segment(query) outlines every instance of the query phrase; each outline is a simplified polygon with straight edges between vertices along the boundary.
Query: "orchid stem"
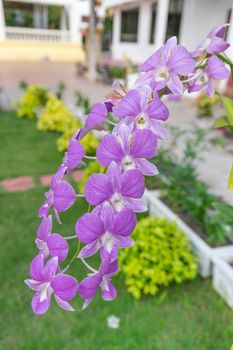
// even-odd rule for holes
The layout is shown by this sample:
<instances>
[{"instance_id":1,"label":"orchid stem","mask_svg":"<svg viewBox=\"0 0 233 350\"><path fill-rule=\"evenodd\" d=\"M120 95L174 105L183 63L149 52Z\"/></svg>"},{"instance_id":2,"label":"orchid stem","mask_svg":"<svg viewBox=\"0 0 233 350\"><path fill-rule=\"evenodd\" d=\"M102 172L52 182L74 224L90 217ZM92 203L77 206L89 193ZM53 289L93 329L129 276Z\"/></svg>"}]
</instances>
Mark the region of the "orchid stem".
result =
<instances>
[{"instance_id":1,"label":"orchid stem","mask_svg":"<svg viewBox=\"0 0 233 350\"><path fill-rule=\"evenodd\" d=\"M110 123L108 124L115 126L119 124L114 122L113 122L108 119L106 119L107 123Z\"/></svg>"},{"instance_id":2,"label":"orchid stem","mask_svg":"<svg viewBox=\"0 0 233 350\"><path fill-rule=\"evenodd\" d=\"M71 240L77 238L76 233L75 235L66 237L63 238L66 240Z\"/></svg>"},{"instance_id":3,"label":"orchid stem","mask_svg":"<svg viewBox=\"0 0 233 350\"><path fill-rule=\"evenodd\" d=\"M77 249L74 255L71 259L67 265L61 272L64 273L69 269L78 256L80 249L80 242L78 239L78 244Z\"/></svg>"},{"instance_id":4,"label":"orchid stem","mask_svg":"<svg viewBox=\"0 0 233 350\"><path fill-rule=\"evenodd\" d=\"M80 259L87 268L94 273L95 273L99 272L93 268L82 258Z\"/></svg>"},{"instance_id":5,"label":"orchid stem","mask_svg":"<svg viewBox=\"0 0 233 350\"><path fill-rule=\"evenodd\" d=\"M83 194L76 194L76 197L84 198L86 196Z\"/></svg>"},{"instance_id":6,"label":"orchid stem","mask_svg":"<svg viewBox=\"0 0 233 350\"><path fill-rule=\"evenodd\" d=\"M84 158L91 160L96 160L96 156L89 156L85 155Z\"/></svg>"}]
</instances>

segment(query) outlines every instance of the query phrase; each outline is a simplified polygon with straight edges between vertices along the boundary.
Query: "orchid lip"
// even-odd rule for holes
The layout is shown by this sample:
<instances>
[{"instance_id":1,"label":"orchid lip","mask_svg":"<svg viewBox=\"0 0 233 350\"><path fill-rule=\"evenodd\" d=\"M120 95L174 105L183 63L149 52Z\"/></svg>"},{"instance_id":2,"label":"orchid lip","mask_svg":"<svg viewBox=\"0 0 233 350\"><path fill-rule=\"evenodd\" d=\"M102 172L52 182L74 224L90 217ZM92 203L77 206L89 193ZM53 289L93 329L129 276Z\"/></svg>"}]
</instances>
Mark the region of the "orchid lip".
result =
<instances>
[{"instance_id":1,"label":"orchid lip","mask_svg":"<svg viewBox=\"0 0 233 350\"><path fill-rule=\"evenodd\" d=\"M145 113L142 113L137 117L136 122L138 129L143 129L148 127L149 126L148 117Z\"/></svg>"},{"instance_id":2,"label":"orchid lip","mask_svg":"<svg viewBox=\"0 0 233 350\"><path fill-rule=\"evenodd\" d=\"M135 162L134 164L133 158L128 155L127 156L126 155L122 161L122 166L124 170L130 170L135 168Z\"/></svg>"},{"instance_id":3,"label":"orchid lip","mask_svg":"<svg viewBox=\"0 0 233 350\"><path fill-rule=\"evenodd\" d=\"M115 193L112 197L111 199L111 203L116 210L117 211L121 211L124 207L124 205L122 197L119 193Z\"/></svg>"}]
</instances>

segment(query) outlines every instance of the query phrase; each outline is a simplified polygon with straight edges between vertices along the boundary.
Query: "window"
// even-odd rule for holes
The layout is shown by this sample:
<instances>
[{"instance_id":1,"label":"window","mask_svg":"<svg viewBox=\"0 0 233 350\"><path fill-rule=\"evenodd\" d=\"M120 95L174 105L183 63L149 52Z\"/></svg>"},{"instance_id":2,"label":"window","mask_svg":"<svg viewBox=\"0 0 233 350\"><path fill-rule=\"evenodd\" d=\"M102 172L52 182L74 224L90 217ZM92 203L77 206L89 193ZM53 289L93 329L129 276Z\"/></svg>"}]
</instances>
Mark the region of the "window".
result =
<instances>
[{"instance_id":1,"label":"window","mask_svg":"<svg viewBox=\"0 0 233 350\"><path fill-rule=\"evenodd\" d=\"M155 3L153 4L152 5L152 11L151 20L150 37L150 44L153 44L154 42L155 28L156 22L156 18L157 4Z\"/></svg>"},{"instance_id":2,"label":"window","mask_svg":"<svg viewBox=\"0 0 233 350\"><path fill-rule=\"evenodd\" d=\"M177 36L177 38L179 38L180 26L182 13L183 5L184 0L170 0L169 8L168 19L167 28L166 39L173 36Z\"/></svg>"},{"instance_id":3,"label":"window","mask_svg":"<svg viewBox=\"0 0 233 350\"><path fill-rule=\"evenodd\" d=\"M132 9L123 11L121 13L121 42L137 42L138 30L138 24L139 10L137 7L136 9Z\"/></svg>"}]
</instances>

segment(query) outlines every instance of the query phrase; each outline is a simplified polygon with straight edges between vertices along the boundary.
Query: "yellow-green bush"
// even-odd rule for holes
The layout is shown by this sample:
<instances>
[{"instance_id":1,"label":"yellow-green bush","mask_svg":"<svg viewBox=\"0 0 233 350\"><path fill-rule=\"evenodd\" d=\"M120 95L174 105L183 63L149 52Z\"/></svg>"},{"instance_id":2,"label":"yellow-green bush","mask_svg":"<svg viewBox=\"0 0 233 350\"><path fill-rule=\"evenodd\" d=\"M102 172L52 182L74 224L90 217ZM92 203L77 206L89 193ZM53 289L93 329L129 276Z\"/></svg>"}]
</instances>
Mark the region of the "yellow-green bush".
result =
<instances>
[{"instance_id":1,"label":"yellow-green bush","mask_svg":"<svg viewBox=\"0 0 233 350\"><path fill-rule=\"evenodd\" d=\"M85 169L83 175L82 174L82 179L80 183L79 184L79 190L82 194L84 191L84 187L88 179L88 177L94 173L104 173L105 168L100 165L97 161L91 161Z\"/></svg>"},{"instance_id":2,"label":"yellow-green bush","mask_svg":"<svg viewBox=\"0 0 233 350\"><path fill-rule=\"evenodd\" d=\"M74 131L81 127L81 124L63 102L54 96L50 96L44 109L38 121L37 126L39 130L48 131L54 131L58 132L63 133L70 131L70 137Z\"/></svg>"},{"instance_id":3,"label":"yellow-green bush","mask_svg":"<svg viewBox=\"0 0 233 350\"><path fill-rule=\"evenodd\" d=\"M63 134L57 141L57 146L59 151L63 151L67 150L70 138L78 129L82 127L81 123L76 118L64 103L64 102L51 95L38 121L37 126L39 130L48 131L55 131ZM86 155L91 155L95 154L96 149L98 146L98 141L93 134L89 133L82 139L81 142L85 149Z\"/></svg>"},{"instance_id":4,"label":"yellow-green bush","mask_svg":"<svg viewBox=\"0 0 233 350\"><path fill-rule=\"evenodd\" d=\"M23 117L27 118L32 119L36 117L36 109L40 107L44 107L46 104L49 97L49 95L48 91L45 87L39 86L29 86L25 91L25 92L20 100L16 102L15 106L16 108L17 114L19 117Z\"/></svg>"},{"instance_id":5,"label":"yellow-green bush","mask_svg":"<svg viewBox=\"0 0 233 350\"><path fill-rule=\"evenodd\" d=\"M144 294L148 294L155 295L161 287L166 287L172 283L181 283L186 280L191 280L195 278L197 273L197 265L196 258L191 254L189 242L186 237L175 222L169 222L167 219L158 217L148 217L139 221L133 235L136 244L131 249L121 249L119 259L121 272L125 275L125 281L128 290L134 297L138 299Z\"/></svg>"}]
</instances>

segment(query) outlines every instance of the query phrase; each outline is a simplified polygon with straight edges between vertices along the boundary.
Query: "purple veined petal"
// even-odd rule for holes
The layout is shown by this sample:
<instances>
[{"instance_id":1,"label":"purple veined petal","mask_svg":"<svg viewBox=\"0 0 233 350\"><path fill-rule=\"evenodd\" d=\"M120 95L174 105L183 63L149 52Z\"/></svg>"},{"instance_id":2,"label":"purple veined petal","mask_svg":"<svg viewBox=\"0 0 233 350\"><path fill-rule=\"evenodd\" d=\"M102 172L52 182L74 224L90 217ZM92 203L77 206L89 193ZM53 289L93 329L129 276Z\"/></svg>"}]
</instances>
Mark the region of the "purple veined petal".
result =
<instances>
[{"instance_id":1,"label":"purple veined petal","mask_svg":"<svg viewBox=\"0 0 233 350\"><path fill-rule=\"evenodd\" d=\"M130 152L130 155L134 158L152 158L155 154L157 147L157 141L156 137L152 132L152 131L148 129L143 129L145 130L136 130L133 135Z\"/></svg>"},{"instance_id":2,"label":"purple veined petal","mask_svg":"<svg viewBox=\"0 0 233 350\"><path fill-rule=\"evenodd\" d=\"M108 100L104 102L105 106L106 106L107 112L112 112L113 104L111 100Z\"/></svg>"},{"instance_id":3,"label":"purple veined petal","mask_svg":"<svg viewBox=\"0 0 233 350\"><path fill-rule=\"evenodd\" d=\"M112 206L107 202L106 201L103 205L101 212L101 218L104 224L105 230L106 231L108 231L110 227L112 227L114 219L115 213L115 212Z\"/></svg>"},{"instance_id":4,"label":"purple veined petal","mask_svg":"<svg viewBox=\"0 0 233 350\"><path fill-rule=\"evenodd\" d=\"M147 72L152 70L156 68L156 67L160 67L162 65L161 60L161 58L162 48L160 48L142 64L139 68L140 71L143 72Z\"/></svg>"},{"instance_id":5,"label":"purple veined petal","mask_svg":"<svg viewBox=\"0 0 233 350\"><path fill-rule=\"evenodd\" d=\"M213 79L209 79L208 83L205 89L206 91L206 95L210 97L213 96L214 92L214 87L215 83Z\"/></svg>"},{"instance_id":6,"label":"purple veined petal","mask_svg":"<svg viewBox=\"0 0 233 350\"><path fill-rule=\"evenodd\" d=\"M155 134L157 138L161 139L165 139L167 135L166 133L166 129L162 126L160 122L156 120L152 120L150 121L151 125L151 131Z\"/></svg>"},{"instance_id":7,"label":"purple veined petal","mask_svg":"<svg viewBox=\"0 0 233 350\"><path fill-rule=\"evenodd\" d=\"M102 283L101 285L102 293L102 297L105 301L109 301L114 300L117 296L117 292L115 287L109 280L107 288L106 287L102 287Z\"/></svg>"},{"instance_id":8,"label":"purple veined petal","mask_svg":"<svg viewBox=\"0 0 233 350\"><path fill-rule=\"evenodd\" d=\"M61 235L55 233L50 236L49 236L47 240L47 244L49 251L51 257L58 257L58 261L61 262L65 260L67 256L69 248L69 246L67 242Z\"/></svg>"},{"instance_id":9,"label":"purple veined petal","mask_svg":"<svg viewBox=\"0 0 233 350\"><path fill-rule=\"evenodd\" d=\"M152 93L152 91L150 85L145 84L145 86L142 86L140 90L140 97L141 111L145 111L149 98Z\"/></svg>"},{"instance_id":10,"label":"purple veined petal","mask_svg":"<svg viewBox=\"0 0 233 350\"><path fill-rule=\"evenodd\" d=\"M107 261L103 261L100 267L99 272L101 275L102 276L106 276L110 277L117 273L119 270L118 262L119 261L115 260L114 261L110 263Z\"/></svg>"},{"instance_id":11,"label":"purple veined petal","mask_svg":"<svg viewBox=\"0 0 233 350\"><path fill-rule=\"evenodd\" d=\"M47 216L44 216L40 225L37 232L37 237L42 240L46 240L49 235L51 234L52 226L52 217L50 214L47 218Z\"/></svg>"},{"instance_id":12,"label":"purple veined petal","mask_svg":"<svg viewBox=\"0 0 233 350\"><path fill-rule=\"evenodd\" d=\"M226 30L226 27L230 26L229 25L228 23L225 23L218 25L215 27L208 33L207 38L211 38L210 39L214 37L215 36L222 38L224 38Z\"/></svg>"},{"instance_id":13,"label":"purple veined petal","mask_svg":"<svg viewBox=\"0 0 233 350\"><path fill-rule=\"evenodd\" d=\"M120 190L121 182L121 170L117 163L113 162L110 165L106 174L107 177L111 183L114 190L114 192L119 191Z\"/></svg>"},{"instance_id":14,"label":"purple veined petal","mask_svg":"<svg viewBox=\"0 0 233 350\"><path fill-rule=\"evenodd\" d=\"M30 266L30 270L29 273L33 280L39 281L43 281L44 279L43 273L44 265L44 260L41 254L40 254L33 258L33 259Z\"/></svg>"},{"instance_id":15,"label":"purple veined petal","mask_svg":"<svg viewBox=\"0 0 233 350\"><path fill-rule=\"evenodd\" d=\"M82 299L92 299L96 293L98 289L102 279L101 275L98 273L96 273L92 275L85 278L85 279L81 281L79 285L78 292Z\"/></svg>"},{"instance_id":16,"label":"purple veined petal","mask_svg":"<svg viewBox=\"0 0 233 350\"><path fill-rule=\"evenodd\" d=\"M77 221L75 227L75 231L77 236L80 241L81 242L87 244L91 243L98 239L104 234L105 230L104 224L100 217L92 213L87 213L80 217Z\"/></svg>"},{"instance_id":17,"label":"purple veined petal","mask_svg":"<svg viewBox=\"0 0 233 350\"><path fill-rule=\"evenodd\" d=\"M71 138L68 148L67 155L67 163L69 170L73 170L74 169L80 164L84 156L85 152L85 151L83 147L78 140L74 139Z\"/></svg>"},{"instance_id":18,"label":"purple veined petal","mask_svg":"<svg viewBox=\"0 0 233 350\"><path fill-rule=\"evenodd\" d=\"M176 95L182 95L183 93L183 85L179 77L176 73L172 73L170 76L170 78L167 84L168 87L171 92Z\"/></svg>"},{"instance_id":19,"label":"purple veined petal","mask_svg":"<svg viewBox=\"0 0 233 350\"><path fill-rule=\"evenodd\" d=\"M45 265L43 271L43 276L45 281L50 281L55 275L57 271L59 266L58 263L58 257L52 257Z\"/></svg>"},{"instance_id":20,"label":"purple veined petal","mask_svg":"<svg viewBox=\"0 0 233 350\"><path fill-rule=\"evenodd\" d=\"M149 71L144 73L139 76L135 82L133 86L133 89L139 89L144 88L147 84L150 88L151 85L151 82L153 78L153 70L151 70Z\"/></svg>"},{"instance_id":21,"label":"purple veined petal","mask_svg":"<svg viewBox=\"0 0 233 350\"><path fill-rule=\"evenodd\" d=\"M40 254L42 255L44 259L48 257L49 255L49 250L47 246L47 244L45 240L42 240L38 238L35 241L35 242Z\"/></svg>"},{"instance_id":22,"label":"purple veined petal","mask_svg":"<svg viewBox=\"0 0 233 350\"><path fill-rule=\"evenodd\" d=\"M106 135L102 140L99 146L98 147L96 155L97 157L98 162L104 167L109 166L112 161L119 163L122 161L124 154L122 148L115 135Z\"/></svg>"},{"instance_id":23,"label":"purple veined petal","mask_svg":"<svg viewBox=\"0 0 233 350\"><path fill-rule=\"evenodd\" d=\"M143 194L145 189L145 185L144 178L142 174L139 170L135 169L131 169L133 170L129 170L124 173L123 174L121 178L121 194L125 197L138 198L142 197Z\"/></svg>"},{"instance_id":24,"label":"purple veined petal","mask_svg":"<svg viewBox=\"0 0 233 350\"><path fill-rule=\"evenodd\" d=\"M169 115L169 111L167 107L165 105L160 99L156 93L154 93L154 97L152 102L149 103L147 107L145 112L147 113L150 118L159 120L163 120L163 121L167 120L167 119Z\"/></svg>"},{"instance_id":25,"label":"purple veined petal","mask_svg":"<svg viewBox=\"0 0 233 350\"><path fill-rule=\"evenodd\" d=\"M125 206L135 212L139 212L138 213L147 211L148 209L143 200L142 199L126 198L124 200Z\"/></svg>"},{"instance_id":26,"label":"purple veined petal","mask_svg":"<svg viewBox=\"0 0 233 350\"><path fill-rule=\"evenodd\" d=\"M43 314L47 312L50 306L50 297L47 297L45 300L41 301L40 300L40 292L39 292L37 293L36 293L32 300L31 306L34 313L39 315Z\"/></svg>"},{"instance_id":27,"label":"purple veined petal","mask_svg":"<svg viewBox=\"0 0 233 350\"><path fill-rule=\"evenodd\" d=\"M93 242L89 244L88 244L81 249L78 256L79 259L86 258L91 256L95 254L100 248L101 244L99 240L97 240Z\"/></svg>"},{"instance_id":28,"label":"purple veined petal","mask_svg":"<svg viewBox=\"0 0 233 350\"><path fill-rule=\"evenodd\" d=\"M200 91L205 85L204 81L203 83L202 83L195 81L190 84L189 82L188 92L190 93Z\"/></svg>"},{"instance_id":29,"label":"purple veined petal","mask_svg":"<svg viewBox=\"0 0 233 350\"><path fill-rule=\"evenodd\" d=\"M73 299L76 295L78 290L78 284L77 280L73 277L65 274L59 273L51 280L51 286L54 291L54 294L58 297L64 301L68 301Z\"/></svg>"},{"instance_id":30,"label":"purple veined petal","mask_svg":"<svg viewBox=\"0 0 233 350\"><path fill-rule=\"evenodd\" d=\"M65 175L67 168L63 163L57 170L53 177L51 181L51 189L53 190L55 185L63 179L61 178Z\"/></svg>"},{"instance_id":31,"label":"purple veined petal","mask_svg":"<svg viewBox=\"0 0 233 350\"><path fill-rule=\"evenodd\" d=\"M151 81L150 85L153 91L153 92L157 93L157 91L158 91L165 88L167 84L168 80L168 72L165 71L166 77L162 78L159 77L160 72L159 69L156 69L155 72L154 77ZM164 74L163 71L162 73Z\"/></svg>"},{"instance_id":32,"label":"purple veined petal","mask_svg":"<svg viewBox=\"0 0 233 350\"><path fill-rule=\"evenodd\" d=\"M230 72L226 67L224 63L217 57L215 56L213 56L209 58L207 67L205 68L205 72L208 76L209 78L219 80L226 79L230 76Z\"/></svg>"},{"instance_id":33,"label":"purple veined petal","mask_svg":"<svg viewBox=\"0 0 233 350\"><path fill-rule=\"evenodd\" d=\"M86 299L84 302L82 309L84 310L89 306L93 299L94 298L89 298L91 299Z\"/></svg>"},{"instance_id":34,"label":"purple veined petal","mask_svg":"<svg viewBox=\"0 0 233 350\"><path fill-rule=\"evenodd\" d=\"M68 209L72 206L76 199L76 194L72 186L66 182L64 181L59 181L54 187L54 208L59 212L63 212Z\"/></svg>"},{"instance_id":35,"label":"purple veined petal","mask_svg":"<svg viewBox=\"0 0 233 350\"><path fill-rule=\"evenodd\" d=\"M79 139L83 138L89 131L97 127L98 126L106 119L107 115L107 109L105 104L103 103L96 103L92 108L89 114L86 119L85 124L81 132L80 131Z\"/></svg>"},{"instance_id":36,"label":"purple veined petal","mask_svg":"<svg viewBox=\"0 0 233 350\"><path fill-rule=\"evenodd\" d=\"M174 37L170 37L166 42L162 50L162 57L165 62L170 58L171 53L172 49L175 49L173 48L177 47L177 37L173 36Z\"/></svg>"},{"instance_id":37,"label":"purple veined petal","mask_svg":"<svg viewBox=\"0 0 233 350\"><path fill-rule=\"evenodd\" d=\"M136 216L133 211L127 208L125 208L120 212L115 215L112 227L110 232L115 235L119 236L126 236L130 235L133 231L136 225L137 220Z\"/></svg>"},{"instance_id":38,"label":"purple veined petal","mask_svg":"<svg viewBox=\"0 0 233 350\"><path fill-rule=\"evenodd\" d=\"M55 299L57 303L60 307L66 311L75 311L75 309L67 302L63 300L56 295L55 294Z\"/></svg>"},{"instance_id":39,"label":"purple veined petal","mask_svg":"<svg viewBox=\"0 0 233 350\"><path fill-rule=\"evenodd\" d=\"M54 210L54 214L56 219L59 224L63 224L62 223L60 219L60 217L57 210L56 209L55 207Z\"/></svg>"},{"instance_id":40,"label":"purple veined petal","mask_svg":"<svg viewBox=\"0 0 233 350\"><path fill-rule=\"evenodd\" d=\"M137 90L130 90L121 100L117 105L113 107L113 112L117 117L122 118L128 116L136 116L141 113L141 103L140 105L141 100L141 96L139 91Z\"/></svg>"},{"instance_id":41,"label":"purple veined petal","mask_svg":"<svg viewBox=\"0 0 233 350\"><path fill-rule=\"evenodd\" d=\"M206 50L209 54L214 54L215 52L220 53L226 50L230 45L230 44L223 40L224 39L217 37L213 37L215 38L212 38L209 45Z\"/></svg>"},{"instance_id":42,"label":"purple veined petal","mask_svg":"<svg viewBox=\"0 0 233 350\"><path fill-rule=\"evenodd\" d=\"M120 123L117 127L115 127L113 132L121 146L123 150L123 155L129 152L129 145L130 141L131 131L130 127L124 123ZM112 160L114 160L113 158Z\"/></svg>"},{"instance_id":43,"label":"purple veined petal","mask_svg":"<svg viewBox=\"0 0 233 350\"><path fill-rule=\"evenodd\" d=\"M27 286L31 289L35 291L38 291L41 284L41 282L36 281L32 279L27 279L24 281Z\"/></svg>"},{"instance_id":44,"label":"purple veined petal","mask_svg":"<svg viewBox=\"0 0 233 350\"><path fill-rule=\"evenodd\" d=\"M102 262L107 263L105 262L110 263L118 258L118 246L115 244L111 249L110 253L107 249L106 249L103 247L100 248L100 257L102 261Z\"/></svg>"},{"instance_id":45,"label":"purple veined petal","mask_svg":"<svg viewBox=\"0 0 233 350\"><path fill-rule=\"evenodd\" d=\"M134 241L131 237L127 236L128 237L119 236L119 247L122 248L128 248L133 246L134 245Z\"/></svg>"},{"instance_id":46,"label":"purple veined petal","mask_svg":"<svg viewBox=\"0 0 233 350\"><path fill-rule=\"evenodd\" d=\"M159 172L156 166L152 163L145 159L137 159L136 162L136 164L138 168L142 173L145 176L153 176L158 174Z\"/></svg>"},{"instance_id":47,"label":"purple veined petal","mask_svg":"<svg viewBox=\"0 0 233 350\"><path fill-rule=\"evenodd\" d=\"M38 216L41 217L47 216L49 212L51 206L48 204L47 200L45 200L42 205L39 209L38 212Z\"/></svg>"},{"instance_id":48,"label":"purple veined petal","mask_svg":"<svg viewBox=\"0 0 233 350\"><path fill-rule=\"evenodd\" d=\"M94 174L89 177L89 178L85 186L84 191L85 197L89 204L93 205L97 205L102 203L106 200L110 198L114 192L112 184L109 180L109 178L104 174Z\"/></svg>"},{"instance_id":49,"label":"purple veined petal","mask_svg":"<svg viewBox=\"0 0 233 350\"><path fill-rule=\"evenodd\" d=\"M184 46L178 45L178 46L174 48L171 52L171 54L167 63L167 67L169 68L170 72L175 73L181 75L186 75L192 73L196 65L190 54L186 49Z\"/></svg>"}]
</instances>

